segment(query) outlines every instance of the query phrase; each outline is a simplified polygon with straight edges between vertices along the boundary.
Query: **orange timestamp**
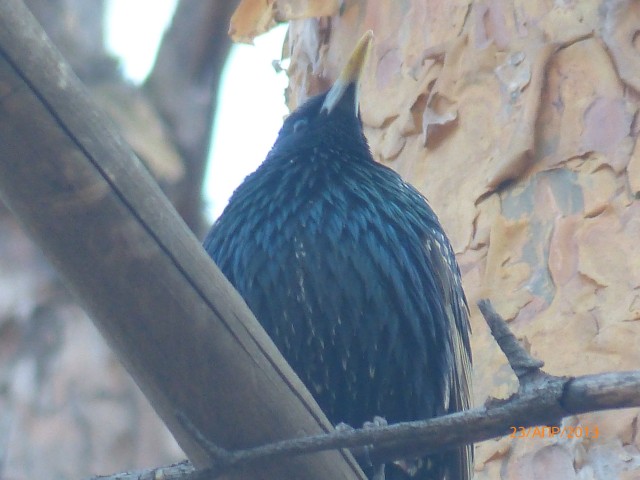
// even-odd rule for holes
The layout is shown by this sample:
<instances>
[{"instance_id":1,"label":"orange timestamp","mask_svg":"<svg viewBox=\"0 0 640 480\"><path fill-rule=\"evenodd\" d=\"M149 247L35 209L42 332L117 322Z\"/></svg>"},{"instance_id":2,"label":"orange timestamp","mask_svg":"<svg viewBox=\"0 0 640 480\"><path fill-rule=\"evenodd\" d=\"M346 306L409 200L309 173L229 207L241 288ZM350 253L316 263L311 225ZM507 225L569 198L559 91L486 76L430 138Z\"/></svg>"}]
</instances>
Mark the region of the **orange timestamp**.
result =
<instances>
[{"instance_id":1,"label":"orange timestamp","mask_svg":"<svg viewBox=\"0 0 640 480\"><path fill-rule=\"evenodd\" d=\"M515 439L528 439L561 438L573 439L576 438L582 438L597 439L599 436L599 429L597 425L589 426L578 425L578 426L550 426L520 427L510 426L511 433L508 437Z\"/></svg>"}]
</instances>

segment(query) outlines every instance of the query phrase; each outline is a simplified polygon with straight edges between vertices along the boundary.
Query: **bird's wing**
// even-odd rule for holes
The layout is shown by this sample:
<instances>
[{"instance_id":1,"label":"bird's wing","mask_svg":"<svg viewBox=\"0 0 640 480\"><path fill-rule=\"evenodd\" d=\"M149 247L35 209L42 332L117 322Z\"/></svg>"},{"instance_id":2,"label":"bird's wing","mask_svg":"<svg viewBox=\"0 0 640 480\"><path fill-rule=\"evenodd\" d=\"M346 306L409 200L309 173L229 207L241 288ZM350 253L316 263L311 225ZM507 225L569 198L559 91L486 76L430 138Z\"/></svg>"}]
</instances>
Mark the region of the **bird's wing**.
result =
<instances>
[{"instance_id":1,"label":"bird's wing","mask_svg":"<svg viewBox=\"0 0 640 480\"><path fill-rule=\"evenodd\" d=\"M447 408L447 412L455 412L470 408L472 395L471 386L471 368L472 362L469 336L470 332L468 309L461 282L459 270L454 253L449 243L442 235L438 234L425 241L426 250L429 257L429 261L435 272L441 272L439 279L442 285L445 302L445 313L449 326L451 350L453 354L453 362L450 366L449 377L450 389ZM449 472L449 479L472 479L473 453L472 445L467 445L450 454L451 463L457 470Z\"/></svg>"}]
</instances>

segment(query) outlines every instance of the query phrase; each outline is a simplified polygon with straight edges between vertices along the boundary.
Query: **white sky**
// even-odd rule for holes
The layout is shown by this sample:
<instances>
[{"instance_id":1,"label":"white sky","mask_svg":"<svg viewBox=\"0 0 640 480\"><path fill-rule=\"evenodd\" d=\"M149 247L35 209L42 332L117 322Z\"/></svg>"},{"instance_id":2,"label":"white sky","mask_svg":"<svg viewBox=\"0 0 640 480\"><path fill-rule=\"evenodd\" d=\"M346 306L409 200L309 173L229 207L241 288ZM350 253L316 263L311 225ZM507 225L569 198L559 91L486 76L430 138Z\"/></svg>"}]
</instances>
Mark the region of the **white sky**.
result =
<instances>
[{"instance_id":1,"label":"white sky","mask_svg":"<svg viewBox=\"0 0 640 480\"><path fill-rule=\"evenodd\" d=\"M219 102L214 123L214 136L208 171L205 180L205 198L215 219L220 215L233 191L249 173L255 170L264 159L274 142L284 117L288 112L284 99L284 91L288 82L285 72L276 73L272 64L272 60L279 60L286 31L286 26L281 26L255 39L255 45L234 44L223 75L220 89Z\"/></svg>"},{"instance_id":2,"label":"white sky","mask_svg":"<svg viewBox=\"0 0 640 480\"><path fill-rule=\"evenodd\" d=\"M255 45L234 45L224 70L220 88L210 160L205 181L205 204L211 219L219 216L233 191L263 160L274 142L284 116L288 113L284 100L284 90L287 84L286 73L275 73L271 62L280 58L286 27L281 26L255 39ZM176 0L108 0L106 38L107 46L113 53L121 58L123 74L138 84L143 81L152 66L159 43L175 8Z\"/></svg>"}]
</instances>

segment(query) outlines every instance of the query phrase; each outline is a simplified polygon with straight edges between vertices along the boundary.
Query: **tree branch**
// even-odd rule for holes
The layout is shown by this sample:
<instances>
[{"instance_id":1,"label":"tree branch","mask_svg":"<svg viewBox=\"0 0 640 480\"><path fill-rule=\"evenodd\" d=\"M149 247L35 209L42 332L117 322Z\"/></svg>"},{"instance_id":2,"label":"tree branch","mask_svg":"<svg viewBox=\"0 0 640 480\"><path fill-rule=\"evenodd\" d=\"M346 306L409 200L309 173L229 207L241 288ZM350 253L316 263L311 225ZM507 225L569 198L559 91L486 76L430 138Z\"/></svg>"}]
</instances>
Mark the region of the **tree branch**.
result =
<instances>
[{"instance_id":1,"label":"tree branch","mask_svg":"<svg viewBox=\"0 0 640 480\"><path fill-rule=\"evenodd\" d=\"M86 91L20 0L0 0L0 196L81 300L92 319L196 467L209 466L210 457L177 418L176 411L188 418L207 438L226 449L246 448L304 434L318 434L331 430L330 423L238 295L211 260L110 122L98 111ZM255 466L230 476L259 479L284 478L295 472L298 478L365 478L354 459L347 452L328 452Z\"/></svg>"},{"instance_id":2,"label":"tree branch","mask_svg":"<svg viewBox=\"0 0 640 480\"><path fill-rule=\"evenodd\" d=\"M509 434L522 427L557 425L564 417L592 411L636 407L640 407L640 371L600 374L566 379L550 376L536 389L517 394L505 401L489 401L486 406L428 420L400 423L384 427L348 431L284 441L247 450L229 452L223 455L218 452L216 465L209 470L211 478L236 468L257 462L322 451L326 449L369 447L368 456L374 464L387 463L397 459L418 457L470 443L474 443ZM363 457L359 450L351 451L358 460Z\"/></svg>"},{"instance_id":3,"label":"tree branch","mask_svg":"<svg viewBox=\"0 0 640 480\"><path fill-rule=\"evenodd\" d=\"M88 480L179 480L208 480L204 475L205 470L199 471L200 478L197 476L193 466L189 461L185 460L176 464L161 467L121 473L111 475L90 477L92 478Z\"/></svg>"},{"instance_id":4,"label":"tree branch","mask_svg":"<svg viewBox=\"0 0 640 480\"><path fill-rule=\"evenodd\" d=\"M507 400L490 399L483 407L423 421L399 423L385 427L369 428L287 440L247 450L229 451L222 450L201 439L204 449L210 451L210 457L215 459L214 466L205 470L183 473L179 480L208 480L247 465L332 449L349 448L357 459L369 458L374 464L387 463L400 458L418 457L463 445L519 432L521 428L543 425L546 429L545 434L568 437L571 433L556 426L563 417L594 411L635 407L640 407L640 371L618 372L567 378L549 375L539 369L543 362L534 358L522 347L505 322L495 311L488 300L480 300L479 306L497 342L505 354L511 367L519 372L520 389ZM104 480L125 480L118 477L109 477ZM367 458L363 455L367 446ZM139 477L126 477L131 480ZM592 431L590 435L599 435Z\"/></svg>"},{"instance_id":5,"label":"tree branch","mask_svg":"<svg viewBox=\"0 0 640 480\"><path fill-rule=\"evenodd\" d=\"M227 33L231 16L238 0L212 0L204 2L182 0L178 3L172 22L161 43L153 69L144 86L145 91L168 126L172 138L187 166L185 176L176 188L177 197L175 203L178 211L196 234L202 234L205 226L202 217L202 185L208 153L221 73L232 43Z\"/></svg>"},{"instance_id":6,"label":"tree branch","mask_svg":"<svg viewBox=\"0 0 640 480\"><path fill-rule=\"evenodd\" d=\"M515 336L510 330L506 323L494 309L489 300L483 299L478 302L478 306L483 316L491 331L492 335L508 360L510 366L521 383L526 380L527 374L538 371L544 366L544 362L533 357L527 352L517 340Z\"/></svg>"}]
</instances>

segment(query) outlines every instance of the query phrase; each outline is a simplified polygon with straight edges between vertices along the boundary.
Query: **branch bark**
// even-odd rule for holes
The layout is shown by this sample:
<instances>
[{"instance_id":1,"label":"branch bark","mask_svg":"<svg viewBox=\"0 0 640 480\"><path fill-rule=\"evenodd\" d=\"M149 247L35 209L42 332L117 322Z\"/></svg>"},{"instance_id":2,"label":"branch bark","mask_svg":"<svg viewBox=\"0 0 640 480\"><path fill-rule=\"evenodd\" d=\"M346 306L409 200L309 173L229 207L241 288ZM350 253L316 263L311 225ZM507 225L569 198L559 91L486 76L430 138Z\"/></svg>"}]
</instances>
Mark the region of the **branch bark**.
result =
<instances>
[{"instance_id":1,"label":"branch bark","mask_svg":"<svg viewBox=\"0 0 640 480\"><path fill-rule=\"evenodd\" d=\"M540 426L551 427L559 424L562 418L593 411L636 407L640 407L640 371L608 373L571 378L556 377L546 374L546 382L539 382L535 389L528 388L506 400L490 400L482 407L428 420L400 423L384 427L361 429L283 441L249 450L230 452L224 457L217 453L218 459L214 468L210 470L212 478L248 464L316 452L327 449L350 448L357 458L363 455L362 448L368 447L367 457L375 464L388 463L398 459L418 457L470 443L474 443L514 433L514 428ZM560 431L556 435L566 438L569 433Z\"/></svg>"},{"instance_id":2,"label":"branch bark","mask_svg":"<svg viewBox=\"0 0 640 480\"><path fill-rule=\"evenodd\" d=\"M45 34L20 0L0 0L0 196L51 260L90 313L94 321L196 467L208 466L211 458L177 419L176 412L190 420L207 438L224 448L239 449L296 436L330 431L330 424L236 293L212 262L129 148L92 103L82 85L48 41ZM331 452L264 464L238 472L239 476L258 478L365 478L352 457L345 452Z\"/></svg>"},{"instance_id":3,"label":"branch bark","mask_svg":"<svg viewBox=\"0 0 640 480\"><path fill-rule=\"evenodd\" d=\"M216 448L210 454L217 459L213 468L199 471L185 471L177 475L175 480L209 480L251 464L332 449L349 448L356 458L363 456L363 449L367 446L367 458L375 464L387 463L397 459L415 457L501 436L522 434L521 428L543 425L543 436L555 435L563 439L572 435L571 431L557 427L562 418L592 411L636 407L640 407L640 371L617 372L568 378L552 376L538 369L544 363L534 358L521 346L504 321L495 311L488 301L482 300L479 306L493 334L514 370L519 372L520 387L518 392L506 400L489 399L483 407L423 421L407 422L383 427L337 432L323 435L287 440L251 449L230 452ZM151 471L132 473L130 477L98 477L103 480L134 480L149 475ZM582 430L579 436L588 435L595 439L600 432Z\"/></svg>"},{"instance_id":4,"label":"branch bark","mask_svg":"<svg viewBox=\"0 0 640 480\"><path fill-rule=\"evenodd\" d=\"M488 300L481 300L478 305L494 337L519 380L519 390L507 400L488 399L483 407L423 421L399 423L386 427L370 428L284 441L243 451L227 452L211 452L217 459L207 478L214 478L239 466L275 458L286 458L292 455L306 454L330 448L349 448L356 458L362 458L375 464L388 463L399 459L416 457L509 434L514 435L523 428L541 426L547 428L545 436L553 434L566 438L571 433L556 426L564 417L600 410L640 407L640 371L617 372L568 378L549 375L540 369L544 364L526 351ZM189 474L186 479L197 480Z\"/></svg>"},{"instance_id":5,"label":"branch bark","mask_svg":"<svg viewBox=\"0 0 640 480\"><path fill-rule=\"evenodd\" d=\"M192 230L198 234L203 233L204 227L202 216L202 183L209 151L213 119L222 69L231 46L231 41L227 33L229 21L238 1L214 0L199 2L181 0L178 4L172 23L165 35L159 50L154 67L144 86L145 91L168 126L173 140L187 166L185 175L177 189L176 207Z\"/></svg>"}]
</instances>

